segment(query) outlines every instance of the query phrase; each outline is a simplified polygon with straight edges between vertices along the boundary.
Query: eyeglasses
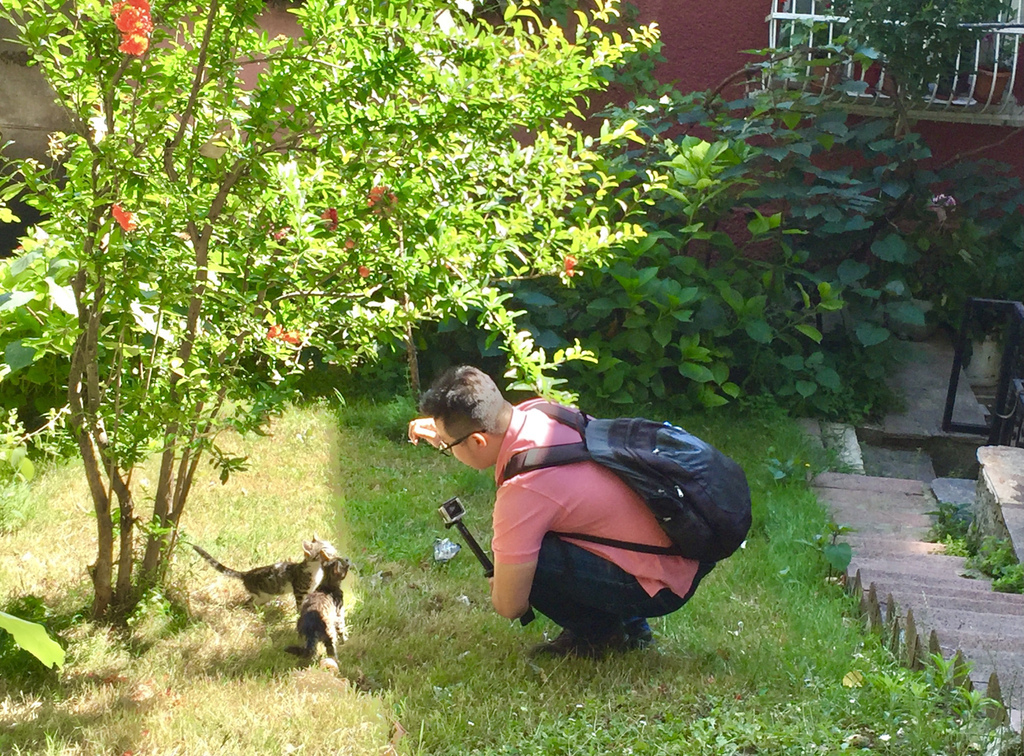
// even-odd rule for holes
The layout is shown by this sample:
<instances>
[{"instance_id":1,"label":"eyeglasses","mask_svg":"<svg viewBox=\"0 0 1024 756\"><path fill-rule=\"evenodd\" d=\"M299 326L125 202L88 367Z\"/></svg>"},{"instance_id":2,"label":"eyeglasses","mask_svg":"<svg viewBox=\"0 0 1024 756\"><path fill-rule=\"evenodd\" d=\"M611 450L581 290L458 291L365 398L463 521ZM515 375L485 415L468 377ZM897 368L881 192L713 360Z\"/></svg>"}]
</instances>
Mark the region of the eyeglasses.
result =
<instances>
[{"instance_id":1,"label":"eyeglasses","mask_svg":"<svg viewBox=\"0 0 1024 756\"><path fill-rule=\"evenodd\" d=\"M468 438L476 433L482 433L485 431L479 430L468 433L460 438L450 443L442 442L437 448L441 453L447 456L452 456L451 449L467 440Z\"/></svg>"}]
</instances>

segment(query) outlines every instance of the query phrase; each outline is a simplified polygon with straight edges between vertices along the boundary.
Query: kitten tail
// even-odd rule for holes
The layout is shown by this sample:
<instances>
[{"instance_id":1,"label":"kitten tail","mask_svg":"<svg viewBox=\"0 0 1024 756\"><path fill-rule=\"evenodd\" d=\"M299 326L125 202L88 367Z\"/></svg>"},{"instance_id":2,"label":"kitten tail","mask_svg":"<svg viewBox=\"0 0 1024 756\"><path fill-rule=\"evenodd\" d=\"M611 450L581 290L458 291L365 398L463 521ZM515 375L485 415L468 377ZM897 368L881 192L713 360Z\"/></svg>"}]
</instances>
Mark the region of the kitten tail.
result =
<instances>
[{"instance_id":1,"label":"kitten tail","mask_svg":"<svg viewBox=\"0 0 1024 756\"><path fill-rule=\"evenodd\" d=\"M191 544L194 550L212 566L217 570L222 573L229 576L239 578L244 578L243 573L229 568L222 564L200 547L194 544Z\"/></svg>"}]
</instances>

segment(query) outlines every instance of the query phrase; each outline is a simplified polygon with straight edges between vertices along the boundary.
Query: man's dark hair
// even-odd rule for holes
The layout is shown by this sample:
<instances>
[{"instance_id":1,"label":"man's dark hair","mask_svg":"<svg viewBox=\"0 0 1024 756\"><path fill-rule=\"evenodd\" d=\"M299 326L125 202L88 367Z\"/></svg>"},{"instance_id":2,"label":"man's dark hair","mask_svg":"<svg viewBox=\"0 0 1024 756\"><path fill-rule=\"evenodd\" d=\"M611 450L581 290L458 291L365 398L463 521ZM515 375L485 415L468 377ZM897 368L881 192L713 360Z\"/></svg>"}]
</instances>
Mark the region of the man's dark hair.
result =
<instances>
[{"instance_id":1,"label":"man's dark hair","mask_svg":"<svg viewBox=\"0 0 1024 756\"><path fill-rule=\"evenodd\" d=\"M440 421L448 433L454 436L480 431L495 433L501 431L501 421L506 402L492 379L485 373L473 366L464 365L449 368L436 379L422 396L419 407L420 413Z\"/></svg>"}]
</instances>

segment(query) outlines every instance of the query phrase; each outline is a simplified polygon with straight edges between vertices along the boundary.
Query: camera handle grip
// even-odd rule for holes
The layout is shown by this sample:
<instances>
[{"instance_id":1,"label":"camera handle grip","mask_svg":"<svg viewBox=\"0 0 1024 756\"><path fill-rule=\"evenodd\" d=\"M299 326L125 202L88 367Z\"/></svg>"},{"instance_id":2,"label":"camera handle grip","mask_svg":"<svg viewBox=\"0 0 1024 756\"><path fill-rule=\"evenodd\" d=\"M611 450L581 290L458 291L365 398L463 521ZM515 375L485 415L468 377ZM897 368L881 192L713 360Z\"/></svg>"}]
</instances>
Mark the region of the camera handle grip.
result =
<instances>
[{"instance_id":1,"label":"camera handle grip","mask_svg":"<svg viewBox=\"0 0 1024 756\"><path fill-rule=\"evenodd\" d=\"M494 565L484 552L478 543L461 520L445 524L449 528L453 525L457 528L472 551L484 569L484 576L491 579L494 575ZM532 608L528 608L524 614L519 618L521 625L525 626L534 620L535 616Z\"/></svg>"}]
</instances>

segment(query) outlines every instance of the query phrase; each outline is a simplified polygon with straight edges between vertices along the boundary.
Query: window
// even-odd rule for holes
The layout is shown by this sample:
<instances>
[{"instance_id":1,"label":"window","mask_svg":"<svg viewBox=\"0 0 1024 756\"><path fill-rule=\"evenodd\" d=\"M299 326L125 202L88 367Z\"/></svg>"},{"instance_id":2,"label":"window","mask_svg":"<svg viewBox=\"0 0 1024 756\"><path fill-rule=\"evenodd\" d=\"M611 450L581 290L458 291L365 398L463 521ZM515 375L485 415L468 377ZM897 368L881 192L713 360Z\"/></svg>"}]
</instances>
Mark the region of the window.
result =
<instances>
[{"instance_id":1,"label":"window","mask_svg":"<svg viewBox=\"0 0 1024 756\"><path fill-rule=\"evenodd\" d=\"M791 71L803 69L804 76L789 77L774 75L772 85L794 85L828 94L856 110L877 111L893 107L892 79L887 84L884 60L869 66L841 53L838 43L847 37L848 18L834 14L832 0L771 0L771 9L767 17L770 47L782 50L793 49L799 51L790 59ZM986 32L973 47L963 50L949 73L926 83L927 92L910 100L910 115L916 118L1014 125L1024 125L1024 108L1017 101L1014 91L1024 71L1024 0L1013 0L1014 10L1010 17L972 25ZM822 57L830 60L822 65Z\"/></svg>"}]
</instances>

